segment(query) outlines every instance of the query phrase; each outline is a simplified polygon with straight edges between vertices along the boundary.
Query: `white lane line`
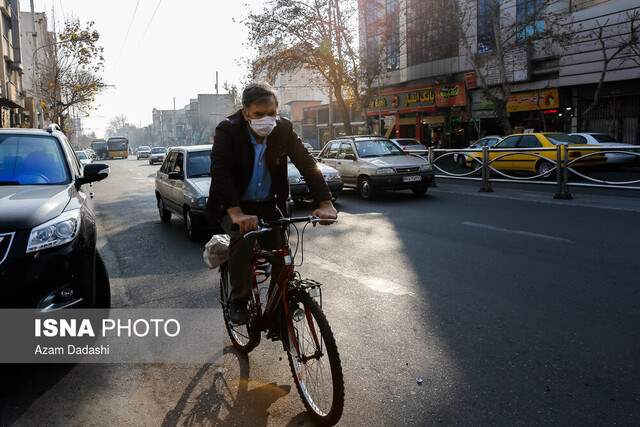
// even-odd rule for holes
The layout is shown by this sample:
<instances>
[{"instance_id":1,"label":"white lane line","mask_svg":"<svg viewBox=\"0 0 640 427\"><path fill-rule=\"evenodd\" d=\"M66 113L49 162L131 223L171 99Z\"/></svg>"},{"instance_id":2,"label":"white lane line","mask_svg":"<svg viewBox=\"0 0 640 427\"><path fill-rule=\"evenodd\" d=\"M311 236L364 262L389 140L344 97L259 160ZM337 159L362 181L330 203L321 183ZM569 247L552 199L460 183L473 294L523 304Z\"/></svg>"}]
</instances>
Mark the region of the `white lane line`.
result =
<instances>
[{"instance_id":1,"label":"white lane line","mask_svg":"<svg viewBox=\"0 0 640 427\"><path fill-rule=\"evenodd\" d=\"M513 234L524 236L556 241L573 244L574 242L568 239L563 238L559 237L542 234L520 230L516 230L496 227L489 225L477 223L466 221L461 224L472 227L484 229L488 230Z\"/></svg>"}]
</instances>

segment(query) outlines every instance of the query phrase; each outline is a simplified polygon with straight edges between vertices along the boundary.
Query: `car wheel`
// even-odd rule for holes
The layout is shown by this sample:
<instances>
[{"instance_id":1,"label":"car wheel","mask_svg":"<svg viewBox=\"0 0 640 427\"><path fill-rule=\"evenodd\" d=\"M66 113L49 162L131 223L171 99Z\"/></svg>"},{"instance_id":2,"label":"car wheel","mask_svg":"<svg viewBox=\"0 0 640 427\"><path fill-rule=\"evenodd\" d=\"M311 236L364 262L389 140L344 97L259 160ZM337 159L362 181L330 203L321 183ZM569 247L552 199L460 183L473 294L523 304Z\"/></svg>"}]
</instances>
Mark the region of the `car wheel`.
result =
<instances>
[{"instance_id":1,"label":"car wheel","mask_svg":"<svg viewBox=\"0 0 640 427\"><path fill-rule=\"evenodd\" d=\"M555 167L550 163L546 161L539 161L536 167L536 174L541 176L546 179L550 178L552 174L551 170Z\"/></svg>"},{"instance_id":2,"label":"car wheel","mask_svg":"<svg viewBox=\"0 0 640 427\"><path fill-rule=\"evenodd\" d=\"M426 187L420 187L414 188L411 190L415 195L422 196L426 194L428 190L428 187L424 186Z\"/></svg>"},{"instance_id":3,"label":"car wheel","mask_svg":"<svg viewBox=\"0 0 640 427\"><path fill-rule=\"evenodd\" d=\"M107 309L111 307L111 294L109 276L103 260L100 254L96 250L95 277L96 297L95 308L100 308Z\"/></svg>"},{"instance_id":4,"label":"car wheel","mask_svg":"<svg viewBox=\"0 0 640 427\"><path fill-rule=\"evenodd\" d=\"M200 237L200 231L197 224L194 219L189 209L185 209L183 217L184 219L185 230L190 240L194 241L198 241Z\"/></svg>"},{"instance_id":5,"label":"car wheel","mask_svg":"<svg viewBox=\"0 0 640 427\"><path fill-rule=\"evenodd\" d=\"M172 213L165 208L164 203L162 197L158 197L157 205L161 222L165 223L169 223L171 219L172 215Z\"/></svg>"},{"instance_id":6,"label":"car wheel","mask_svg":"<svg viewBox=\"0 0 640 427\"><path fill-rule=\"evenodd\" d=\"M362 198L366 200L372 200L375 196L375 190L373 185L370 179L364 176L359 182L358 187L359 193Z\"/></svg>"}]
</instances>

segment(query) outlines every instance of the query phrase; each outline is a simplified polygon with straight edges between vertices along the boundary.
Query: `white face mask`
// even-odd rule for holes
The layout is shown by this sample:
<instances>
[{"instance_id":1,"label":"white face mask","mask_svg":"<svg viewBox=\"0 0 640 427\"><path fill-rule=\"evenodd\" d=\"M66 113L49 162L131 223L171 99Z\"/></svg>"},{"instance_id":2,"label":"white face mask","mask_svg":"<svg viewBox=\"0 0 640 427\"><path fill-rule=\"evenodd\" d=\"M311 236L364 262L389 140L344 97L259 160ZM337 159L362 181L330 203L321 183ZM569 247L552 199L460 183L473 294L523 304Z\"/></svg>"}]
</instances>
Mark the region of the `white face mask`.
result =
<instances>
[{"instance_id":1,"label":"white face mask","mask_svg":"<svg viewBox=\"0 0 640 427\"><path fill-rule=\"evenodd\" d=\"M269 135L273 130L276 126L276 117L270 116L266 116L259 119L249 119L249 123L251 128L258 136L265 137Z\"/></svg>"}]
</instances>

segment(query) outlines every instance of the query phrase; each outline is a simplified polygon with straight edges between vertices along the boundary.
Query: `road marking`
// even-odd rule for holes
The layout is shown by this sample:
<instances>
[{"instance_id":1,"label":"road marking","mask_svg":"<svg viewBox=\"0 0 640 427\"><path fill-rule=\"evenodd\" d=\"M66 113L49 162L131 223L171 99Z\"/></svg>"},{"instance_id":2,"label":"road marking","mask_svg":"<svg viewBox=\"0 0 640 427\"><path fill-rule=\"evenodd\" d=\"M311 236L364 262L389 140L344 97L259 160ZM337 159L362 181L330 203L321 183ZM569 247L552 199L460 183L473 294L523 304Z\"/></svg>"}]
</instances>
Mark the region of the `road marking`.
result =
<instances>
[{"instance_id":1,"label":"road marking","mask_svg":"<svg viewBox=\"0 0 640 427\"><path fill-rule=\"evenodd\" d=\"M466 221L461 224L472 227L485 229L487 230L507 233L530 237L557 241L571 244L575 242L564 238L542 234L520 230L516 230L496 227L489 225L471 222Z\"/></svg>"}]
</instances>

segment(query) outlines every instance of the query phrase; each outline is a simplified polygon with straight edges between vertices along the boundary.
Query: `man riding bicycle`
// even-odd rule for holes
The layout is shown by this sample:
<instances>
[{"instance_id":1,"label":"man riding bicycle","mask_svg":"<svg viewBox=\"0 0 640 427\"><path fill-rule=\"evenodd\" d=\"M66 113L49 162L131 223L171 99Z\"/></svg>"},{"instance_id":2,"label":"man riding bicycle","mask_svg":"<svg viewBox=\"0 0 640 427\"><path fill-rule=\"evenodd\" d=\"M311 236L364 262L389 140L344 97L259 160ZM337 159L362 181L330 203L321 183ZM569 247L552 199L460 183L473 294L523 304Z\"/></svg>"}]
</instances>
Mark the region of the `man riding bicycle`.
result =
<instances>
[{"instance_id":1,"label":"man riding bicycle","mask_svg":"<svg viewBox=\"0 0 640 427\"><path fill-rule=\"evenodd\" d=\"M287 156L291 160L304 178L319 206L312 214L322 219L337 219L337 212L331 201L331 194L322 174L294 130L290 121L277 116L278 101L275 92L266 84L252 83L245 88L242 95L242 109L227 118L216 127L211 159L211 184L207 210L213 219L219 222L231 238L228 266L232 291L230 298L230 320L237 324L245 324L248 319L247 304L251 296L251 259L255 238L244 239L242 235L258 228L259 219L272 220L282 217L289 195ZM282 240L281 230L275 229L257 238L264 249L275 249L280 247ZM276 281L283 265L282 260L273 259L272 264L272 282Z\"/></svg>"}]
</instances>

